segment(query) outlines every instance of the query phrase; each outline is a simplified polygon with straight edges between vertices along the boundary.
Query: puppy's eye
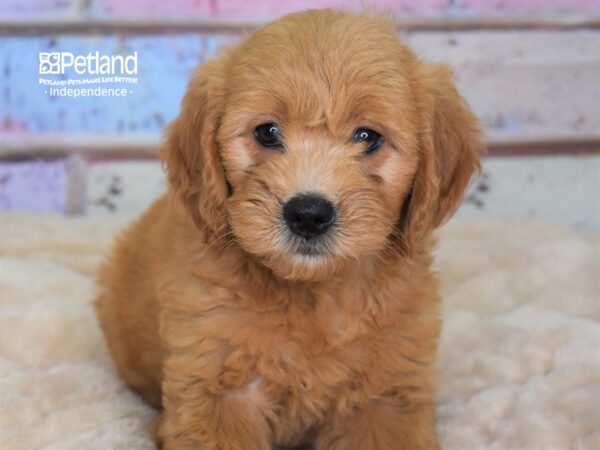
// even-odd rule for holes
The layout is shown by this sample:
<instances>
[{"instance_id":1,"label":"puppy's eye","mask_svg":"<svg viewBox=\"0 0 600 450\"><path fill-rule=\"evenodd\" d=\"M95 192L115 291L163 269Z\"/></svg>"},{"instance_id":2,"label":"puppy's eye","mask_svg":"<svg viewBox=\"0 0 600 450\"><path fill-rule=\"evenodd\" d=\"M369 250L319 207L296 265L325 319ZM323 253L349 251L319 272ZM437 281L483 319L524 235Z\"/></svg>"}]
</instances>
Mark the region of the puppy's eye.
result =
<instances>
[{"instance_id":1,"label":"puppy's eye","mask_svg":"<svg viewBox=\"0 0 600 450\"><path fill-rule=\"evenodd\" d=\"M283 144L281 140L281 134L279 126L275 123L267 123L257 126L254 131L254 135L255 139L261 146L269 148L282 148Z\"/></svg>"},{"instance_id":2,"label":"puppy's eye","mask_svg":"<svg viewBox=\"0 0 600 450\"><path fill-rule=\"evenodd\" d=\"M384 141L384 139L382 135L371 129L365 128L359 128L355 131L354 138L355 142L363 142L367 144L367 147L364 154L368 154L374 152L380 148Z\"/></svg>"}]
</instances>

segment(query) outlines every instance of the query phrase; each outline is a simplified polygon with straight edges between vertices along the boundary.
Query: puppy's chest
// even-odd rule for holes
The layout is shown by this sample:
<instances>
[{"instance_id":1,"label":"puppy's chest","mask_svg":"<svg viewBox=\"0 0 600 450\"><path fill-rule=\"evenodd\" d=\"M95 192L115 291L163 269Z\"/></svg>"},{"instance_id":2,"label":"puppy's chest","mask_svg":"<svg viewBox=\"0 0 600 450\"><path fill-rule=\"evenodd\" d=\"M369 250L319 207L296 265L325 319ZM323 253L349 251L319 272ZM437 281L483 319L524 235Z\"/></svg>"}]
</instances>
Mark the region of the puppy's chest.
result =
<instances>
[{"instance_id":1,"label":"puppy's chest","mask_svg":"<svg viewBox=\"0 0 600 450\"><path fill-rule=\"evenodd\" d=\"M269 345L265 345L250 356L255 362L250 381L247 386L273 406L273 411L280 420L284 422L305 423L307 428L327 411L341 407L350 407L368 395L365 382L376 358L376 352L370 339L368 323L345 313L341 312L324 317L308 316L281 329L265 327L262 331L268 337ZM257 337L262 332L257 330Z\"/></svg>"}]
</instances>

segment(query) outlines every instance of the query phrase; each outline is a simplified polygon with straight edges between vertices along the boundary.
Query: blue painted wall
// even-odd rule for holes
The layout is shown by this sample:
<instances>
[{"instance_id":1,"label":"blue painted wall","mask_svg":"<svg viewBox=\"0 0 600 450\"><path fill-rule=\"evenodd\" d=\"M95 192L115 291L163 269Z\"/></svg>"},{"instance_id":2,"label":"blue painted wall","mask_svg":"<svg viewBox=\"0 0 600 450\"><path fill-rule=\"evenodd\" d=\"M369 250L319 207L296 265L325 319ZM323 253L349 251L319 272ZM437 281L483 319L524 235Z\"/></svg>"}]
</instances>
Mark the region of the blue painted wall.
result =
<instances>
[{"instance_id":1,"label":"blue painted wall","mask_svg":"<svg viewBox=\"0 0 600 450\"><path fill-rule=\"evenodd\" d=\"M0 96L0 132L21 133L158 133L177 113L180 101L192 69L206 59L214 55L222 44L231 40L229 36L205 36L194 34L125 37L115 36L5 37L0 39ZM138 84L111 83L83 86L88 87L125 88L129 94L124 97L59 97L49 95L49 87L38 83L40 77L53 80L87 78L76 74L58 75L39 75L38 52L62 52L71 52L76 55L86 55L90 52L109 55L138 54Z\"/></svg>"}]
</instances>

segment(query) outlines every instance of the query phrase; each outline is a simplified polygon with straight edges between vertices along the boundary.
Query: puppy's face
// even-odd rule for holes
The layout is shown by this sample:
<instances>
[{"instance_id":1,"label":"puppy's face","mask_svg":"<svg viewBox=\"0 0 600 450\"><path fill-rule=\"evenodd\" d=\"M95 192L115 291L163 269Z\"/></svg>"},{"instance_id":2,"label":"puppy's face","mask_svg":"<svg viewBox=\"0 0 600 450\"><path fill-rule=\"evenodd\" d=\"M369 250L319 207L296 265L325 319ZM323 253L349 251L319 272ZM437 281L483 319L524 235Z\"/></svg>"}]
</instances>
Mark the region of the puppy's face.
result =
<instances>
[{"instance_id":1,"label":"puppy's face","mask_svg":"<svg viewBox=\"0 0 600 450\"><path fill-rule=\"evenodd\" d=\"M417 114L410 93L410 84L402 63L405 57L395 39L380 48L370 48L370 42L345 42L337 39L336 30L330 30L331 46L326 37L308 36L301 42L276 42L275 37L259 35L237 53L239 59L231 72L231 86L218 137L225 171L233 192L227 204L231 227L244 248L261 259L279 275L301 279L327 276L346 261L377 252L383 248L398 219L400 206L408 193L417 167L416 130L410 120Z\"/></svg>"},{"instance_id":2,"label":"puppy's face","mask_svg":"<svg viewBox=\"0 0 600 450\"><path fill-rule=\"evenodd\" d=\"M409 201L424 157L424 149L431 144L432 97L421 65L410 51L399 43L390 25L375 19L322 11L291 16L266 27L228 55L220 70L221 84L213 141L218 175L204 173L199 176L223 179L228 193L221 198L222 213L234 237L241 246L280 276L292 279L320 279L330 276L350 261L384 252L409 210L404 205ZM470 161L469 176L474 166Z\"/></svg>"}]
</instances>

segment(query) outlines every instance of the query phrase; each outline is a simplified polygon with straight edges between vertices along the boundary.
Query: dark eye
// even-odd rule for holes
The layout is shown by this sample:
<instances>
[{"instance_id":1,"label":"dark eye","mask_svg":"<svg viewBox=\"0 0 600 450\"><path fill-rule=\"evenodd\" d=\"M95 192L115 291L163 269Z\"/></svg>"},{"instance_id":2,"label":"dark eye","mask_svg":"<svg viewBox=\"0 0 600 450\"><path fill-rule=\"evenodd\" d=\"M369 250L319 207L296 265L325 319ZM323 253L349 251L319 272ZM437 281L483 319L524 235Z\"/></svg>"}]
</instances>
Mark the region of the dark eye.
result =
<instances>
[{"instance_id":1,"label":"dark eye","mask_svg":"<svg viewBox=\"0 0 600 450\"><path fill-rule=\"evenodd\" d=\"M275 123L265 123L255 128L254 132L254 136L256 140L261 146L269 148L281 148L283 145L281 139L281 135L279 126Z\"/></svg>"},{"instance_id":2,"label":"dark eye","mask_svg":"<svg viewBox=\"0 0 600 450\"><path fill-rule=\"evenodd\" d=\"M367 128L359 128L355 131L354 138L355 142L363 142L367 144L367 147L365 151L366 154L374 152L380 148L384 141L383 136L375 131Z\"/></svg>"}]
</instances>

